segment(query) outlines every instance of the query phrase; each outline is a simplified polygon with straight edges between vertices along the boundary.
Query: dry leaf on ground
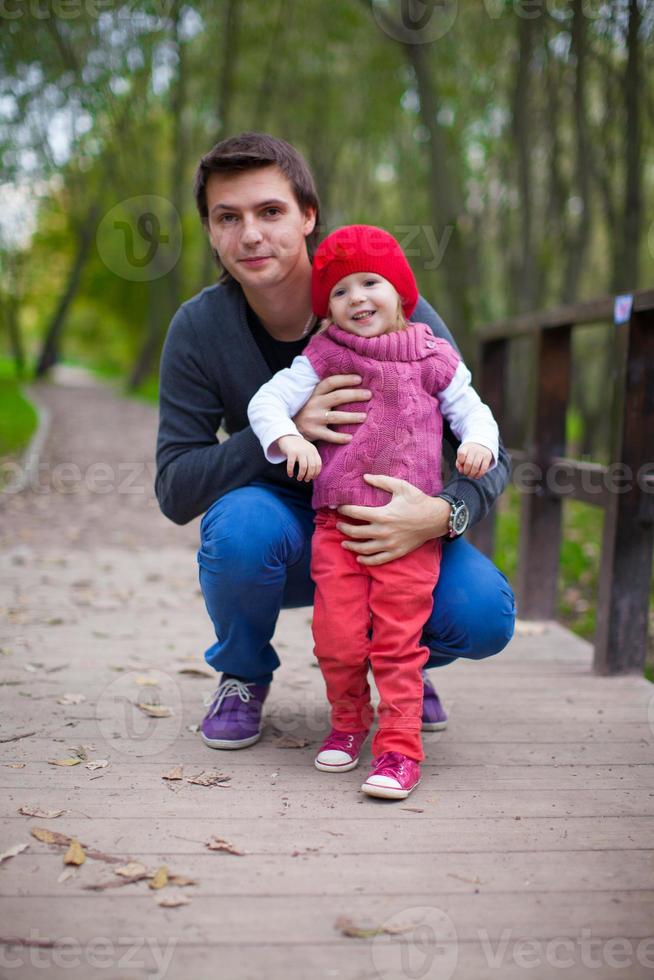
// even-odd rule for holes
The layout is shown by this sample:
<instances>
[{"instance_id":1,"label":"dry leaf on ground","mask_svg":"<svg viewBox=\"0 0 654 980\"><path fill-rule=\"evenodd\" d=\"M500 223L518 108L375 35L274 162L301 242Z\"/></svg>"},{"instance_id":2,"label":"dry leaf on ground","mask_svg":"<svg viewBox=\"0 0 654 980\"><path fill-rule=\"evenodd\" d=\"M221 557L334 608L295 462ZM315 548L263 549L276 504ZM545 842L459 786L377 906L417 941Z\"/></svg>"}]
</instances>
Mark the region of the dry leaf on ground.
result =
<instances>
[{"instance_id":1,"label":"dry leaf on ground","mask_svg":"<svg viewBox=\"0 0 654 980\"><path fill-rule=\"evenodd\" d=\"M304 748L310 744L307 739L297 737L287 733L276 733L273 738L273 743L276 748L289 748L287 749Z\"/></svg>"},{"instance_id":2,"label":"dry leaf on ground","mask_svg":"<svg viewBox=\"0 0 654 980\"><path fill-rule=\"evenodd\" d=\"M136 684L142 686L158 686L159 682L157 679L147 675L140 674L134 677L133 679Z\"/></svg>"},{"instance_id":3,"label":"dry leaf on ground","mask_svg":"<svg viewBox=\"0 0 654 980\"><path fill-rule=\"evenodd\" d=\"M64 834L44 828L34 827L30 829L31 835L41 842L48 844L53 844L61 846L68 846L71 842L71 838Z\"/></svg>"},{"instance_id":4,"label":"dry leaf on ground","mask_svg":"<svg viewBox=\"0 0 654 980\"><path fill-rule=\"evenodd\" d=\"M23 844L17 844L0 854L0 864L6 860L18 855L29 847L29 843L25 843Z\"/></svg>"},{"instance_id":5,"label":"dry leaf on ground","mask_svg":"<svg viewBox=\"0 0 654 980\"><path fill-rule=\"evenodd\" d=\"M109 764L108 760L98 759L100 760L93 760L86 763L85 768L94 771L94 770L106 768Z\"/></svg>"},{"instance_id":6,"label":"dry leaf on ground","mask_svg":"<svg viewBox=\"0 0 654 980\"><path fill-rule=\"evenodd\" d=\"M57 699L57 703L63 705L74 705L82 703L87 700L84 694L78 693L66 693L62 697Z\"/></svg>"},{"instance_id":7,"label":"dry leaf on ground","mask_svg":"<svg viewBox=\"0 0 654 980\"><path fill-rule=\"evenodd\" d=\"M64 856L64 864L69 865L80 865L84 863L86 859L86 855L82 846L76 838L73 838L68 849L68 850Z\"/></svg>"},{"instance_id":8,"label":"dry leaf on ground","mask_svg":"<svg viewBox=\"0 0 654 980\"><path fill-rule=\"evenodd\" d=\"M395 935L410 931L415 928L415 923L408 924L403 926L385 925L372 926L368 927L362 926L358 926L351 918L344 916L340 916L336 921L334 925L343 935L353 938L372 938L381 934Z\"/></svg>"},{"instance_id":9,"label":"dry leaf on ground","mask_svg":"<svg viewBox=\"0 0 654 980\"><path fill-rule=\"evenodd\" d=\"M34 806L24 806L19 807L18 812L25 816L49 819L57 818L67 811L63 810L47 810Z\"/></svg>"},{"instance_id":10,"label":"dry leaf on ground","mask_svg":"<svg viewBox=\"0 0 654 980\"><path fill-rule=\"evenodd\" d=\"M143 703L144 702L137 702L136 706L142 711L150 717L159 718L170 717L172 714L172 710L168 707L163 705Z\"/></svg>"},{"instance_id":11,"label":"dry leaf on ground","mask_svg":"<svg viewBox=\"0 0 654 980\"><path fill-rule=\"evenodd\" d=\"M231 854L239 856L243 856L246 852L239 850L231 843L221 838L214 836L206 843L206 847L211 850L220 851L224 851Z\"/></svg>"},{"instance_id":12,"label":"dry leaf on ground","mask_svg":"<svg viewBox=\"0 0 654 980\"><path fill-rule=\"evenodd\" d=\"M26 764L23 762L13 762L15 763L11 763L7 764L7 767L15 769L20 769L25 768Z\"/></svg>"},{"instance_id":13,"label":"dry leaf on ground","mask_svg":"<svg viewBox=\"0 0 654 980\"><path fill-rule=\"evenodd\" d=\"M77 866L68 866L60 874L57 879L57 883L63 883L76 875L78 870Z\"/></svg>"},{"instance_id":14,"label":"dry leaf on ground","mask_svg":"<svg viewBox=\"0 0 654 980\"><path fill-rule=\"evenodd\" d=\"M82 760L77 757L71 757L54 760L47 760L49 764L59 766L74 766L80 764Z\"/></svg>"},{"instance_id":15,"label":"dry leaf on ground","mask_svg":"<svg viewBox=\"0 0 654 980\"><path fill-rule=\"evenodd\" d=\"M215 678L215 672L206 671L198 668L190 667L186 667L177 670L177 673L200 678Z\"/></svg>"},{"instance_id":16,"label":"dry leaf on ground","mask_svg":"<svg viewBox=\"0 0 654 980\"><path fill-rule=\"evenodd\" d=\"M177 894L163 894L155 896L155 900L159 906L171 908L190 904L190 898L182 893Z\"/></svg>"},{"instance_id":17,"label":"dry leaf on ground","mask_svg":"<svg viewBox=\"0 0 654 980\"><path fill-rule=\"evenodd\" d=\"M175 885L179 887L184 887L193 886L197 885L197 880L189 878L185 876L181 875L169 875L169 883Z\"/></svg>"},{"instance_id":18,"label":"dry leaf on ground","mask_svg":"<svg viewBox=\"0 0 654 980\"><path fill-rule=\"evenodd\" d=\"M77 757L82 761L87 761L89 758L89 752L94 751L94 746L90 745L80 745L76 746L68 746L72 756Z\"/></svg>"},{"instance_id":19,"label":"dry leaf on ground","mask_svg":"<svg viewBox=\"0 0 654 980\"><path fill-rule=\"evenodd\" d=\"M194 776L185 778L188 783L206 786L222 786L231 780L231 776L215 771L202 772Z\"/></svg>"},{"instance_id":20,"label":"dry leaf on ground","mask_svg":"<svg viewBox=\"0 0 654 980\"><path fill-rule=\"evenodd\" d=\"M127 864L114 869L114 874L127 878L131 878L138 875L147 873L147 868L142 863L133 861L127 863Z\"/></svg>"},{"instance_id":21,"label":"dry leaf on ground","mask_svg":"<svg viewBox=\"0 0 654 980\"><path fill-rule=\"evenodd\" d=\"M168 882L168 871L165 865L158 868L154 874L152 879L149 883L149 887L152 889L162 889Z\"/></svg>"},{"instance_id":22,"label":"dry leaf on ground","mask_svg":"<svg viewBox=\"0 0 654 980\"><path fill-rule=\"evenodd\" d=\"M181 780L183 777L183 769L181 765L175 766L165 774L163 774L161 778L165 780Z\"/></svg>"}]
</instances>

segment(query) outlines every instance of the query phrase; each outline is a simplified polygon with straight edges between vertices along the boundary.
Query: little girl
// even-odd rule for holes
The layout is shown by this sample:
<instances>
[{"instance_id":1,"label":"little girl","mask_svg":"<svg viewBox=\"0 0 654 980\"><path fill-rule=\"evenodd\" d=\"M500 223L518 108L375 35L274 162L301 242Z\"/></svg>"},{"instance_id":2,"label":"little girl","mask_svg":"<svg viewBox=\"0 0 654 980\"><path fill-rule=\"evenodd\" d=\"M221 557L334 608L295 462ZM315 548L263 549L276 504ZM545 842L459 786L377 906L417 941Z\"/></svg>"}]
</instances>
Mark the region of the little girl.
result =
<instances>
[{"instance_id":1,"label":"little girl","mask_svg":"<svg viewBox=\"0 0 654 980\"><path fill-rule=\"evenodd\" d=\"M345 504L383 506L391 495L366 483L363 474L383 474L404 479L432 497L442 489L441 451L443 415L462 444L457 453L457 470L470 477L481 478L498 458L498 430L491 413L470 385L470 374L449 342L435 337L427 325L407 322L419 299L414 276L396 239L381 229L362 225L342 228L329 235L317 249L312 269L312 300L315 316L328 319L291 366L279 372L256 393L248 407L249 420L270 462L286 461L289 476L314 483L315 532L312 541L311 571L315 586L313 637L331 708L332 730L320 748L314 764L322 771L343 772L354 768L374 717L367 677L370 663L380 697L371 773L361 788L367 795L405 799L420 781L422 689L422 669L430 653L420 642L423 626L431 614L441 555L441 541L431 540L401 558L378 565L361 564L353 552L342 547L347 538L337 527L341 519L335 508ZM358 374L372 393L364 423L338 426L353 436L348 444L320 443L320 451L301 436L291 419L307 401L321 378L337 374Z\"/></svg>"}]
</instances>

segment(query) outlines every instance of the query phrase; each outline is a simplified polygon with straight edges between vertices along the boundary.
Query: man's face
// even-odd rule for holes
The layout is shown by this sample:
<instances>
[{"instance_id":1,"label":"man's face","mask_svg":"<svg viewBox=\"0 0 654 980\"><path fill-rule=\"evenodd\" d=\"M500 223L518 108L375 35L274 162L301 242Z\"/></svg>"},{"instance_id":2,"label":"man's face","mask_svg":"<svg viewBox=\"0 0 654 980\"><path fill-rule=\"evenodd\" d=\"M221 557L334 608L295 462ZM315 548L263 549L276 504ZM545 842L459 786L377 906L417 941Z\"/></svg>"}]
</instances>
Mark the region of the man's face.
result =
<instances>
[{"instance_id":1,"label":"man's face","mask_svg":"<svg viewBox=\"0 0 654 980\"><path fill-rule=\"evenodd\" d=\"M305 237L315 228L315 213L311 210L305 214L301 211L288 180L275 165L231 175L212 174L207 183L208 229L211 243L218 253L222 265L244 288L258 290L281 283L307 260Z\"/></svg>"}]
</instances>

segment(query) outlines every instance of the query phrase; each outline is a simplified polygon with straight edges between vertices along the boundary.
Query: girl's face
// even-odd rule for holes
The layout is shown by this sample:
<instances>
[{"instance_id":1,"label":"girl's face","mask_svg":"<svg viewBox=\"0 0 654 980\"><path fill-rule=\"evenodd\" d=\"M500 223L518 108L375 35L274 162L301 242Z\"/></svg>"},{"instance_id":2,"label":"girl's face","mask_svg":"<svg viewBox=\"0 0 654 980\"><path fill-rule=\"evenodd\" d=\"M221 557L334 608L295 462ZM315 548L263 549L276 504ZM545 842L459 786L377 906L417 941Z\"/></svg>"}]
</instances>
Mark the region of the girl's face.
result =
<instances>
[{"instance_id":1,"label":"girl's face","mask_svg":"<svg viewBox=\"0 0 654 980\"><path fill-rule=\"evenodd\" d=\"M342 329L362 337L373 337L397 330L403 325L400 297L393 285L378 273L352 273L342 279L331 289L329 305L331 319Z\"/></svg>"}]
</instances>

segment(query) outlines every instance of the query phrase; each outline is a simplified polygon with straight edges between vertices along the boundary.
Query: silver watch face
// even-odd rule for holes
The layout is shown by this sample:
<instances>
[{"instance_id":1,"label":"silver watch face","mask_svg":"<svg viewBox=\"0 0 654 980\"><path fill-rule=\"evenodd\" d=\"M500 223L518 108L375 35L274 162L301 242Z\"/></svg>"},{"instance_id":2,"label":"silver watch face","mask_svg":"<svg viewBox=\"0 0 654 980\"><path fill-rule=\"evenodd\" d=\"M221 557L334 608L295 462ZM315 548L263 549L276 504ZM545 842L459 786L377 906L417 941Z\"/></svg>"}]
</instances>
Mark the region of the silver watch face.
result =
<instances>
[{"instance_id":1,"label":"silver watch face","mask_svg":"<svg viewBox=\"0 0 654 980\"><path fill-rule=\"evenodd\" d=\"M453 505L450 525L451 527L451 535L454 537L461 535L467 528L469 520L469 513L466 503L460 502Z\"/></svg>"}]
</instances>

